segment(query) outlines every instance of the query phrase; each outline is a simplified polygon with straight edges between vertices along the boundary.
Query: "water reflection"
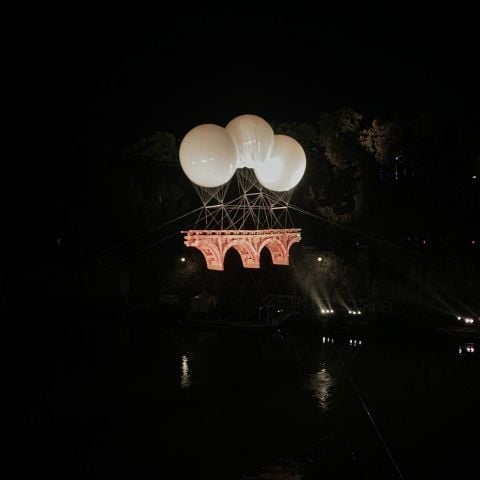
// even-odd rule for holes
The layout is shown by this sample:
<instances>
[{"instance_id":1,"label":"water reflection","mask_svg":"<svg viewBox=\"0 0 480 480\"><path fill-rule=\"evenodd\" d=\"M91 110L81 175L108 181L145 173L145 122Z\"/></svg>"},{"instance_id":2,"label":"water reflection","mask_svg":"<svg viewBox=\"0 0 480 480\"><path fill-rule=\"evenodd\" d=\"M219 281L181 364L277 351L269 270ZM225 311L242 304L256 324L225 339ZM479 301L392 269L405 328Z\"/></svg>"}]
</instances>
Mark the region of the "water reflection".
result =
<instances>
[{"instance_id":1,"label":"water reflection","mask_svg":"<svg viewBox=\"0 0 480 480\"><path fill-rule=\"evenodd\" d=\"M301 480L302 476L300 467L295 461L280 459L273 463L264 465L259 473L253 476L246 476L241 480Z\"/></svg>"},{"instance_id":2,"label":"water reflection","mask_svg":"<svg viewBox=\"0 0 480 480\"><path fill-rule=\"evenodd\" d=\"M186 354L182 355L181 372L181 386L182 388L186 388L190 387L191 383L191 381L189 369L189 359L188 357Z\"/></svg>"},{"instance_id":3,"label":"water reflection","mask_svg":"<svg viewBox=\"0 0 480 480\"><path fill-rule=\"evenodd\" d=\"M326 365L322 363L319 370L315 373L310 376L308 382L308 387L312 392L313 396L318 402L320 409L324 412L329 411L329 402L331 394L331 389L335 383L332 377L326 369Z\"/></svg>"}]
</instances>

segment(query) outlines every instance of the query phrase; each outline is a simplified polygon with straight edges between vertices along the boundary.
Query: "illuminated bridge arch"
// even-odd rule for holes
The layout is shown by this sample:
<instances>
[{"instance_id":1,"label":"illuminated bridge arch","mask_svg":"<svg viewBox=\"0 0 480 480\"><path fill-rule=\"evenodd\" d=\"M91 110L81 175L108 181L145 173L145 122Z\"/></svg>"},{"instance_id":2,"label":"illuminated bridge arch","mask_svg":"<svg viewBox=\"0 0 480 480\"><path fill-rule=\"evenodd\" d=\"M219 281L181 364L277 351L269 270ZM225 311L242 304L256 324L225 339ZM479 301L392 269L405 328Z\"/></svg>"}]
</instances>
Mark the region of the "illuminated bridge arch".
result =
<instances>
[{"instance_id":1,"label":"illuminated bridge arch","mask_svg":"<svg viewBox=\"0 0 480 480\"><path fill-rule=\"evenodd\" d=\"M292 245L301 240L300 229L270 229L268 230L192 230L184 231L184 242L186 246L196 248L201 251L206 261L208 269L217 270L223 270L225 254L230 248L234 248L240 255L244 268L260 268L260 252L266 246L271 253L273 265L289 265L289 251Z\"/></svg>"},{"instance_id":2,"label":"illuminated bridge arch","mask_svg":"<svg viewBox=\"0 0 480 480\"><path fill-rule=\"evenodd\" d=\"M296 236L286 246L277 236L272 238L268 238L261 243L259 247L259 256L262 250L265 246L270 252L272 259L272 263L279 265L289 265L289 252L290 246L294 243L299 241Z\"/></svg>"}]
</instances>

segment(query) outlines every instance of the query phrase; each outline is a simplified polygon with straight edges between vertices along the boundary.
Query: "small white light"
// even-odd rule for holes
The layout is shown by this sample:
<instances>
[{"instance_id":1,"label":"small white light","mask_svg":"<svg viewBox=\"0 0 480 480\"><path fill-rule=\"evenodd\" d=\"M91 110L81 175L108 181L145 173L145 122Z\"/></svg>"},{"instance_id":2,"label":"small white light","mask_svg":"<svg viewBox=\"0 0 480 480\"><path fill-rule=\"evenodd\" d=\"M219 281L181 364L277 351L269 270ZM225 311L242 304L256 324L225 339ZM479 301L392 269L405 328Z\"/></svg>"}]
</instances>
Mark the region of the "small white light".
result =
<instances>
[{"instance_id":1,"label":"small white light","mask_svg":"<svg viewBox=\"0 0 480 480\"><path fill-rule=\"evenodd\" d=\"M349 344L350 342L350 346L352 344L352 340L350 338Z\"/></svg>"},{"instance_id":2,"label":"small white light","mask_svg":"<svg viewBox=\"0 0 480 480\"><path fill-rule=\"evenodd\" d=\"M462 353L462 349L463 348L459 347L458 352L460 355Z\"/></svg>"},{"instance_id":3,"label":"small white light","mask_svg":"<svg viewBox=\"0 0 480 480\"><path fill-rule=\"evenodd\" d=\"M476 179L478 177L476 175L472 175L472 179Z\"/></svg>"},{"instance_id":4,"label":"small white light","mask_svg":"<svg viewBox=\"0 0 480 480\"><path fill-rule=\"evenodd\" d=\"M357 314L360 315L361 315L361 311L357 311Z\"/></svg>"},{"instance_id":5,"label":"small white light","mask_svg":"<svg viewBox=\"0 0 480 480\"><path fill-rule=\"evenodd\" d=\"M321 312L323 315L325 312L325 311L322 307Z\"/></svg>"},{"instance_id":6,"label":"small white light","mask_svg":"<svg viewBox=\"0 0 480 480\"><path fill-rule=\"evenodd\" d=\"M461 316L457 316L457 320L462 320L462 317Z\"/></svg>"},{"instance_id":7,"label":"small white light","mask_svg":"<svg viewBox=\"0 0 480 480\"><path fill-rule=\"evenodd\" d=\"M348 314L352 314L352 311L350 310L349 309Z\"/></svg>"},{"instance_id":8,"label":"small white light","mask_svg":"<svg viewBox=\"0 0 480 480\"><path fill-rule=\"evenodd\" d=\"M362 343L361 339L360 341L359 339L359 345L363 344Z\"/></svg>"},{"instance_id":9,"label":"small white light","mask_svg":"<svg viewBox=\"0 0 480 480\"><path fill-rule=\"evenodd\" d=\"M180 260L182 263L186 261L186 258L185 257L181 257Z\"/></svg>"},{"instance_id":10,"label":"small white light","mask_svg":"<svg viewBox=\"0 0 480 480\"><path fill-rule=\"evenodd\" d=\"M323 258L321 257L317 257L317 261L320 262L324 261L323 260Z\"/></svg>"},{"instance_id":11,"label":"small white light","mask_svg":"<svg viewBox=\"0 0 480 480\"><path fill-rule=\"evenodd\" d=\"M325 337L322 337L322 343L325 343L325 339L326 341Z\"/></svg>"}]
</instances>

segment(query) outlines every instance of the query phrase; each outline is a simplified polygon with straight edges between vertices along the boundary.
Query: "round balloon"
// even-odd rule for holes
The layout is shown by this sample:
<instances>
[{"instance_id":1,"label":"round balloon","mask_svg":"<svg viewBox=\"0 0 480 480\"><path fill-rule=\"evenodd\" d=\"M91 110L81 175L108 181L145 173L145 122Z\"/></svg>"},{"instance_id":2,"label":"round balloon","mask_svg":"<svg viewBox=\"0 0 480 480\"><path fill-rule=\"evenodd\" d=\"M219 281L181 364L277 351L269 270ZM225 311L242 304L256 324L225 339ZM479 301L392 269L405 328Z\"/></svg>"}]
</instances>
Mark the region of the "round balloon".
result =
<instances>
[{"instance_id":1,"label":"round balloon","mask_svg":"<svg viewBox=\"0 0 480 480\"><path fill-rule=\"evenodd\" d=\"M272 128L265 120L255 115L246 114L236 117L227 124L226 129L238 147L238 167L246 167L253 168L257 165L266 161L270 155L273 147L274 135Z\"/></svg>"},{"instance_id":2,"label":"round balloon","mask_svg":"<svg viewBox=\"0 0 480 480\"><path fill-rule=\"evenodd\" d=\"M273 191L288 191L297 185L303 176L306 168L306 158L304 150L298 142L289 136L283 135L275 135L273 151L268 159L255 167L254 172L261 185Z\"/></svg>"},{"instance_id":3,"label":"round balloon","mask_svg":"<svg viewBox=\"0 0 480 480\"><path fill-rule=\"evenodd\" d=\"M212 124L204 124L196 127L189 131L182 140L179 151L180 163L184 172L193 183L202 187L217 187L223 185L231 179L236 169L237 157L237 149L235 144L227 132L225 128Z\"/></svg>"}]
</instances>

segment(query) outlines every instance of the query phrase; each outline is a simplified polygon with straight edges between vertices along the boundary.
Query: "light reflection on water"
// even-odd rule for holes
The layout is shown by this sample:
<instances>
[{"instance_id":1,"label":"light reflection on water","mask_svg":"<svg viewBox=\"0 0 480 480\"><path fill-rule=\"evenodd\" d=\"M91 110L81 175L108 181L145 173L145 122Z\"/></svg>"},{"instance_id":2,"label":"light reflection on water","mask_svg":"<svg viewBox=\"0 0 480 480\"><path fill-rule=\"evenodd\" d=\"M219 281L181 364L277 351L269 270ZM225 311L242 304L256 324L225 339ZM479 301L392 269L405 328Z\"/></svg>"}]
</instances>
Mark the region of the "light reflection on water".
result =
<instances>
[{"instance_id":1,"label":"light reflection on water","mask_svg":"<svg viewBox=\"0 0 480 480\"><path fill-rule=\"evenodd\" d=\"M341 425L353 439L355 451L361 459L374 457L383 465L384 452L377 444L378 439L365 424L365 416L360 407L353 409L344 406L359 402L344 372L347 367L362 394L369 399L368 408L376 412L375 421L381 422L393 418L388 427L384 427L385 434L402 437L404 424L414 431L417 425L427 421L432 430L444 408L450 408L436 392L445 390L452 383L458 396L454 404L459 412L471 405L469 398L476 394L472 364L479 356L478 342L456 339L442 341L437 338L402 344L398 339L372 337L356 332L331 337L321 334L315 335L287 332L258 341L257 337L209 335L188 338L188 343L182 342L174 353L175 371L174 382L182 387L184 396L194 387L195 393L189 406L199 406L184 413L189 416L179 435L177 423L172 426L172 437L196 439L192 444L196 448L218 442L216 447L222 451L223 445L232 445L232 450L220 456L232 457L239 467L237 473L242 480L298 480L311 477L326 466L339 469L338 478L349 478L341 474L357 468L355 463L350 463L350 451L336 435L336 427L330 423L333 413L343 419ZM394 454L412 458L406 470L418 462L415 448L396 446ZM423 442L438 442L441 434L432 435L426 430L420 430ZM194 437L206 424L211 430L209 441ZM371 382L372 371L385 380L381 383ZM219 403L212 403L213 393L221 392ZM245 425L249 440L245 442L240 433ZM197 415L206 403L210 406L205 415ZM297 440L283 442L279 431L289 432L283 438ZM264 438L258 445L251 438ZM432 412L434 402L442 406ZM464 413L460 413L453 420L462 419ZM329 439L321 443L318 439L324 436ZM382 478L381 474L364 478ZM209 374L214 366L216 375Z\"/></svg>"},{"instance_id":2,"label":"light reflection on water","mask_svg":"<svg viewBox=\"0 0 480 480\"><path fill-rule=\"evenodd\" d=\"M191 383L191 380L189 368L189 359L188 357L186 354L182 355L181 372L181 386L182 388L186 388L190 387Z\"/></svg>"},{"instance_id":3,"label":"light reflection on water","mask_svg":"<svg viewBox=\"0 0 480 480\"><path fill-rule=\"evenodd\" d=\"M291 460L286 460L280 459L273 463L267 464L261 467L261 471L253 476L246 476L241 480L301 480L303 477L300 470L300 466Z\"/></svg>"},{"instance_id":4,"label":"light reflection on water","mask_svg":"<svg viewBox=\"0 0 480 480\"><path fill-rule=\"evenodd\" d=\"M317 401L322 412L325 412L329 410L329 404L331 393L331 389L335 383L333 378L327 370L326 366L323 362L318 371L309 376L307 384L307 388L311 391L313 396Z\"/></svg>"}]
</instances>

